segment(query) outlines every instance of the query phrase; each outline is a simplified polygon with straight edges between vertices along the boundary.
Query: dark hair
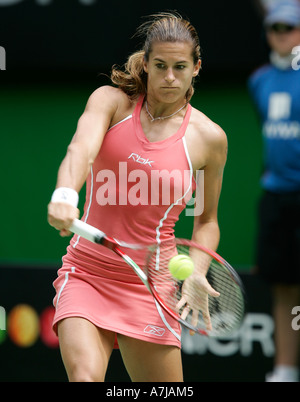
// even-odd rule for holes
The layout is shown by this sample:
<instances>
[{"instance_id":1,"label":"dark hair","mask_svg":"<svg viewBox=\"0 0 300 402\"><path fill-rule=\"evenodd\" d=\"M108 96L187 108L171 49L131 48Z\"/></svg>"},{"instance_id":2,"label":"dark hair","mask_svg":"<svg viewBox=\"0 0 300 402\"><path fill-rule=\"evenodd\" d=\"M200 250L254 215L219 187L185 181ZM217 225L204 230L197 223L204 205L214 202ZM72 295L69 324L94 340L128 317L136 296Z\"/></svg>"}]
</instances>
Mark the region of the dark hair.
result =
<instances>
[{"instance_id":1,"label":"dark hair","mask_svg":"<svg viewBox=\"0 0 300 402\"><path fill-rule=\"evenodd\" d=\"M129 56L124 71L120 70L117 66L113 66L111 76L111 81L122 90L133 100L138 96L147 92L147 75L144 70L143 65L143 60L149 61L149 55L152 50L153 43L158 42L188 42L192 44L192 55L195 66L200 58L200 47L198 35L195 28L190 23L177 13L166 13L160 13L149 16L149 20L142 24L137 30L136 35L145 37L143 49L136 52ZM193 80L189 89L186 94L187 101L189 101L194 93Z\"/></svg>"}]
</instances>

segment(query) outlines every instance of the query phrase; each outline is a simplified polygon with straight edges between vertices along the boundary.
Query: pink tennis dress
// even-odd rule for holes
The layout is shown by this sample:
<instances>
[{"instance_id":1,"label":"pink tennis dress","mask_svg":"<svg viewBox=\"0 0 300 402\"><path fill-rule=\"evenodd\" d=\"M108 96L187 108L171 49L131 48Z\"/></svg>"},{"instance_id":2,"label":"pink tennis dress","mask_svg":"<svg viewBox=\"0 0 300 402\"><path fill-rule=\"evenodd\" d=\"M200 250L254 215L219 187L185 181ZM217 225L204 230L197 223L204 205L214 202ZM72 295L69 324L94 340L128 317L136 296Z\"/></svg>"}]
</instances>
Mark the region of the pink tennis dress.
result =
<instances>
[{"instance_id":1,"label":"pink tennis dress","mask_svg":"<svg viewBox=\"0 0 300 402\"><path fill-rule=\"evenodd\" d=\"M143 131L140 120L140 114L143 103L142 96L131 115L108 130L98 155L92 167L86 183L86 198L82 220L100 229L108 235L130 243L151 244L174 237L174 225L196 187L184 135L190 118L192 108L189 104L184 120L178 131L167 139L156 142L149 142ZM98 327L145 341L162 344L181 346L181 329L179 324L160 308L139 278L125 262L110 250L102 246L96 245L74 234L63 260L63 264L54 283L56 291L54 302L56 310L53 326L56 332L58 321L68 317L83 317ZM133 255L135 262L143 266L143 256Z\"/></svg>"}]
</instances>

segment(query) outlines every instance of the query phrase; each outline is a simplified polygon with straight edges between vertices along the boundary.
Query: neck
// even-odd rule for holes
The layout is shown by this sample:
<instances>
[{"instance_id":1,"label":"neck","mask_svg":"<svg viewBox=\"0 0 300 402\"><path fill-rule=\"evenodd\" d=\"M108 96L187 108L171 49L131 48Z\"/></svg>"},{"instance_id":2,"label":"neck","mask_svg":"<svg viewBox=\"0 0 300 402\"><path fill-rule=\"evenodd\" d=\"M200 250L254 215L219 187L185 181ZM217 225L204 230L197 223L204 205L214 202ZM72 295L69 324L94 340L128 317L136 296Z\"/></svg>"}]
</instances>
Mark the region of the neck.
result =
<instances>
[{"instance_id":1,"label":"neck","mask_svg":"<svg viewBox=\"0 0 300 402\"><path fill-rule=\"evenodd\" d=\"M287 70L291 68L292 66L292 61L295 56L291 53L285 56L282 56L277 53L278 52L272 51L270 54L270 60L272 64L276 67L281 70Z\"/></svg>"},{"instance_id":2,"label":"neck","mask_svg":"<svg viewBox=\"0 0 300 402\"><path fill-rule=\"evenodd\" d=\"M163 115L161 115L154 117L154 115L155 113L152 114L151 108L146 98L145 103L146 112L151 122L157 121L159 120L163 120L171 118L176 115L182 110L185 108L188 103L189 102L186 102L175 110L175 111L167 113Z\"/></svg>"}]
</instances>

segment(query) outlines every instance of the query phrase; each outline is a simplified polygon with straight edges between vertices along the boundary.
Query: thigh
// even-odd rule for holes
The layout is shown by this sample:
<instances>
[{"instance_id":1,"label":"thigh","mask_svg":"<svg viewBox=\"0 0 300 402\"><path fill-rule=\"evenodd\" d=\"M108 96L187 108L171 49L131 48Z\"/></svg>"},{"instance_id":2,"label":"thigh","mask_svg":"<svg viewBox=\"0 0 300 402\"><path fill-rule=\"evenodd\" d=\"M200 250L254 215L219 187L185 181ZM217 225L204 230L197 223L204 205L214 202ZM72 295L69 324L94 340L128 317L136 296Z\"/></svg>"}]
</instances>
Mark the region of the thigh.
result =
<instances>
[{"instance_id":1,"label":"thigh","mask_svg":"<svg viewBox=\"0 0 300 402\"><path fill-rule=\"evenodd\" d=\"M114 344L115 334L110 331L100 329L86 319L78 317L72 317L61 320L58 324L58 332L60 348L63 361L70 381L82 382L87 381L104 381L108 363Z\"/></svg>"},{"instance_id":2,"label":"thigh","mask_svg":"<svg viewBox=\"0 0 300 402\"><path fill-rule=\"evenodd\" d=\"M122 335L118 335L118 342L123 361L131 380L135 382L183 382L183 377L182 366L181 351L178 347L169 345L162 345L143 341Z\"/></svg>"}]
</instances>

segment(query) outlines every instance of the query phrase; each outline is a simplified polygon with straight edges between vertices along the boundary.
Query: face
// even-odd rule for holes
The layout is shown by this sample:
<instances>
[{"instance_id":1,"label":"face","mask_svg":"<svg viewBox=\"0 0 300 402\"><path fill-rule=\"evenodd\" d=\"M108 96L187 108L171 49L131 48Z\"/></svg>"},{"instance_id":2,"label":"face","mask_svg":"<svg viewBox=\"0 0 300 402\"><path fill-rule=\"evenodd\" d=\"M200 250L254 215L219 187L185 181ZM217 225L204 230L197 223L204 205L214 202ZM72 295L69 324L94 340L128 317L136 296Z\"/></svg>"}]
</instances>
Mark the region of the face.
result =
<instances>
[{"instance_id":1,"label":"face","mask_svg":"<svg viewBox=\"0 0 300 402\"><path fill-rule=\"evenodd\" d=\"M144 70L148 75L147 90L148 94L154 97L160 102L171 103L183 99L191 84L193 78L198 75L201 65L200 59L195 66L192 55L192 45L188 42L155 42L152 47L152 51L150 52L148 61L144 60Z\"/></svg>"},{"instance_id":2,"label":"face","mask_svg":"<svg viewBox=\"0 0 300 402\"><path fill-rule=\"evenodd\" d=\"M270 28L267 31L267 39L269 44L271 48L275 51L281 56L287 56L291 54L292 49L296 46L300 45L300 28L293 28L292 30L290 26L290 28L284 24L274 24L274 29Z\"/></svg>"}]
</instances>

